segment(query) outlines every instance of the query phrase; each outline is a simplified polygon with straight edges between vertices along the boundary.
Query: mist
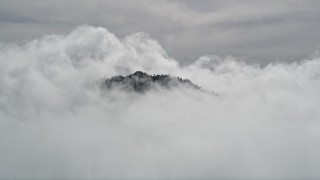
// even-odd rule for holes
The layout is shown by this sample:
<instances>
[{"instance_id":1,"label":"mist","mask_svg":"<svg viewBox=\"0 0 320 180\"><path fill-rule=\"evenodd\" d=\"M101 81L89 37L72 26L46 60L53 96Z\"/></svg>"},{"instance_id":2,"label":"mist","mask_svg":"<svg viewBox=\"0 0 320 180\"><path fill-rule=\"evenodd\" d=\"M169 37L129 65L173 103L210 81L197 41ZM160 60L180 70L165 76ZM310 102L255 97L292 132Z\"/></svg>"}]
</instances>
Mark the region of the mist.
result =
<instances>
[{"instance_id":1,"label":"mist","mask_svg":"<svg viewBox=\"0 0 320 180\"><path fill-rule=\"evenodd\" d=\"M65 35L48 35L32 41L18 44L10 44L4 43L0 45L0 178L179 178L319 178L320 156L320 110L320 55L315 54L293 63L272 63L264 66L244 63L231 56L222 57L211 55L202 57L188 65L180 65L178 61L168 56L159 43L143 33L136 33L120 39L103 27L82 26ZM206 91L216 92L218 96L194 90L181 88L150 92L142 94L105 90L98 85L100 80L116 75L127 75L138 70L153 74L168 74L189 79Z\"/></svg>"}]
</instances>

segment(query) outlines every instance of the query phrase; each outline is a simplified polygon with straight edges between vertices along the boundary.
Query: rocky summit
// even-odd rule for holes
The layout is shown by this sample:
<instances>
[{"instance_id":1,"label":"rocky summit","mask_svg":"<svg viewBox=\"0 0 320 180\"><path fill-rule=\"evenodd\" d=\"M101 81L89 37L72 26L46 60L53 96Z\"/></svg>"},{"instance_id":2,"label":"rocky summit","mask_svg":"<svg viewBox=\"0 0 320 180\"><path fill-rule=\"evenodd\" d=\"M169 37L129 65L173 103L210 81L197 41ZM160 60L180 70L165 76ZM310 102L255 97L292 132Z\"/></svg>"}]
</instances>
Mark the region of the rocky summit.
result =
<instances>
[{"instance_id":1,"label":"rocky summit","mask_svg":"<svg viewBox=\"0 0 320 180\"><path fill-rule=\"evenodd\" d=\"M202 90L201 89L198 85L192 83L190 80L172 76L168 75L150 75L144 72L140 71L136 71L135 73L125 76L120 75L105 79L103 83L102 84L103 87L109 89L115 89L115 88L127 91L130 91L139 93L143 93L149 91L153 89L170 89L180 87L189 88L198 90Z\"/></svg>"}]
</instances>

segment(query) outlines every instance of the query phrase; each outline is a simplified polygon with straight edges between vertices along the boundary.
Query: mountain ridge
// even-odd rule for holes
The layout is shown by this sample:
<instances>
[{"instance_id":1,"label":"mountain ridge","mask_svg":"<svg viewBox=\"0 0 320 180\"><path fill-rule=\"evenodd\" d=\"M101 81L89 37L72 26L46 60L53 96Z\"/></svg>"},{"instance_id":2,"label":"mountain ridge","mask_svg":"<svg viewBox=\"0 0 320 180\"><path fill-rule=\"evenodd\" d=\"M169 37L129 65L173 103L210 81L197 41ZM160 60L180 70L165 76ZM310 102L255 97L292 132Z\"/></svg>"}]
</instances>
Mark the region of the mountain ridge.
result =
<instances>
[{"instance_id":1,"label":"mountain ridge","mask_svg":"<svg viewBox=\"0 0 320 180\"><path fill-rule=\"evenodd\" d=\"M110 89L118 88L122 90L128 91L132 91L138 93L144 93L153 89L171 89L177 87L183 87L190 88L196 90L202 90L201 87L193 83L188 79L184 79L180 77L172 76L168 74L157 74L151 75L147 73L141 71L137 71L133 73L126 76L119 75L111 77L112 78L106 78L103 82L102 86L105 88Z\"/></svg>"}]
</instances>

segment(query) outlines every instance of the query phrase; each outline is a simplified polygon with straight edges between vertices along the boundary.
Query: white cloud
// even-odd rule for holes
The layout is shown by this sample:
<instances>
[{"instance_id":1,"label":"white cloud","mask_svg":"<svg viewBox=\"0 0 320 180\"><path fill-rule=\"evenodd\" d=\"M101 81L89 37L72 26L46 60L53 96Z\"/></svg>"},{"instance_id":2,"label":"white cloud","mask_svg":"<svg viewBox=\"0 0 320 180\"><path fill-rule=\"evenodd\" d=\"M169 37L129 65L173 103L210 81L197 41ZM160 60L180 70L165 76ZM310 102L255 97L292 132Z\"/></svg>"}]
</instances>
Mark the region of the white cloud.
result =
<instances>
[{"instance_id":1,"label":"white cloud","mask_svg":"<svg viewBox=\"0 0 320 180\"><path fill-rule=\"evenodd\" d=\"M175 60L169 57L157 42L140 33L120 39L103 28L83 26L64 36L51 35L22 45L2 45L0 54L0 177L42 178L47 177L161 177L221 177L312 178L319 177L320 143L319 125L320 59L316 57L298 63L284 64L270 64L263 68L238 62L232 57L223 58L215 56L203 57L189 66L182 66ZM127 94L119 92L108 92L97 87L96 81L106 76L131 73L137 70L141 70L151 73L168 73L190 79L204 88L218 92L220 96L214 96L190 90L177 90L158 92L151 92L144 95Z\"/></svg>"}]
</instances>

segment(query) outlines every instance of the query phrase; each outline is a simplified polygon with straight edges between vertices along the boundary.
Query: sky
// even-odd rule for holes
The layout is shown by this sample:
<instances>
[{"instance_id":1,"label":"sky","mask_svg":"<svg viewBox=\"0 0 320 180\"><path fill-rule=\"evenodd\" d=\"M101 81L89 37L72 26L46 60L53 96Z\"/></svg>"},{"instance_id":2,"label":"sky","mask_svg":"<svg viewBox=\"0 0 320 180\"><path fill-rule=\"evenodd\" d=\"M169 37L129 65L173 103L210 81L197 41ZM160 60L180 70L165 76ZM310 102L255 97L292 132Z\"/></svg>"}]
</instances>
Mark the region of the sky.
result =
<instances>
[{"instance_id":1,"label":"sky","mask_svg":"<svg viewBox=\"0 0 320 180\"><path fill-rule=\"evenodd\" d=\"M205 0L196 1L190 0L150 0L146 1L140 0L70 0L64 1L44 0L0 0L0 41L5 42L20 42L40 37L49 34L65 34L78 26L85 24L104 27L121 38L134 33L141 32L149 34L151 38L156 39L167 52L169 56L173 57L183 64L191 63L204 55L235 56L245 60L257 62L263 64L276 61L296 61L311 54L319 48L320 11L319 10L320 2L316 0L263 0L259 1L251 0L238 1L234 0L217 1Z\"/></svg>"}]
</instances>

